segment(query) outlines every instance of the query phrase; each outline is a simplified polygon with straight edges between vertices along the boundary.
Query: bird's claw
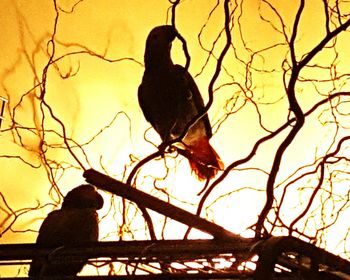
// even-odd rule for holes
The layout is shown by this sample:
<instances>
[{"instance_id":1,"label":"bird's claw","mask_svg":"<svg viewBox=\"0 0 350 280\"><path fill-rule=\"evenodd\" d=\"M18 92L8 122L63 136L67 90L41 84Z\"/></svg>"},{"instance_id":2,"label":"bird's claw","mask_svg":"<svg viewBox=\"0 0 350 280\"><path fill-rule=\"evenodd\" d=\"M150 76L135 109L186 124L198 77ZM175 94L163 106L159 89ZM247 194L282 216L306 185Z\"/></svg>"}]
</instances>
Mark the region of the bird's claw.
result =
<instances>
[{"instance_id":1,"label":"bird's claw","mask_svg":"<svg viewBox=\"0 0 350 280\"><path fill-rule=\"evenodd\" d=\"M161 143L158 147L159 152L163 155L166 153L171 153L175 151L176 149L177 148L172 145L166 144L168 143L162 142L164 143Z\"/></svg>"}]
</instances>

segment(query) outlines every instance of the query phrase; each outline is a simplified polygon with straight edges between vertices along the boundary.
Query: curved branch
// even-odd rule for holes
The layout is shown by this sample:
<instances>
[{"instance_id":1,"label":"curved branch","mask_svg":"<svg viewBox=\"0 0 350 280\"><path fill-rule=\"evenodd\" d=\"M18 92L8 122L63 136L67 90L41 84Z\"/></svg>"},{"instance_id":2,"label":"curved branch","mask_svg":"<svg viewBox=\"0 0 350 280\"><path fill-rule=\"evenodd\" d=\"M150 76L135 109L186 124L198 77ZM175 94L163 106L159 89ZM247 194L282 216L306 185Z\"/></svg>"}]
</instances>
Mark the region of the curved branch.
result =
<instances>
[{"instance_id":1,"label":"curved branch","mask_svg":"<svg viewBox=\"0 0 350 280\"><path fill-rule=\"evenodd\" d=\"M139 162L137 164L132 170L127 179L126 184L130 186L133 186L132 182L136 174L141 167L148 162L162 155L163 153L162 151L158 151L148 156ZM144 206L137 204L147 224L151 239L156 241L156 236L153 224L152 219L147 210ZM124 205L123 209L125 209L125 201L123 198L123 203ZM125 215L123 215L124 219Z\"/></svg>"},{"instance_id":2,"label":"curved branch","mask_svg":"<svg viewBox=\"0 0 350 280\"><path fill-rule=\"evenodd\" d=\"M295 124L287 136L277 150L275 157L267 183L266 190L266 202L259 216L256 226L256 236L261 236L262 234L263 226L268 214L272 207L274 198L274 185L284 153L304 125L305 117L301 108L296 98L295 92L295 88L300 72L315 55L322 51L322 50L328 42L336 36L342 31L347 29L350 24L350 20L330 33L326 35L324 39L309 53L298 63L297 63L295 55L294 44L298 28L300 17L304 7L304 0L301 0L294 24L293 29L293 33L291 37L290 47L291 51L291 57L293 64L291 75L287 89L287 93L290 109L295 115Z\"/></svg>"},{"instance_id":3,"label":"curved branch","mask_svg":"<svg viewBox=\"0 0 350 280\"><path fill-rule=\"evenodd\" d=\"M276 130L273 132L259 139L254 145L250 153L246 157L236 161L230 164L219 177L213 183L206 191L200 201L197 210L197 215L200 215L201 211L206 200L215 187L224 180L231 171L238 166L243 164L247 162L252 159L255 155L260 145L275 137L287 128L294 124L296 120L295 118L292 118ZM310 115L321 106L333 99L342 96L346 96L350 97L350 92L338 92L322 100L317 103L304 114L304 118Z\"/></svg>"},{"instance_id":4,"label":"curved branch","mask_svg":"<svg viewBox=\"0 0 350 280\"><path fill-rule=\"evenodd\" d=\"M342 147L342 144L346 141L350 140L350 136L345 136L339 141L337 146L335 150L331 153L327 154L319 164L320 170L320 179L310 198L308 203L306 207L302 213L296 218L293 221L290 225L289 230L290 235L296 223L305 216L311 207L312 204L316 195L320 189L323 183L325 166L327 162L327 160L333 157L335 157Z\"/></svg>"}]
</instances>

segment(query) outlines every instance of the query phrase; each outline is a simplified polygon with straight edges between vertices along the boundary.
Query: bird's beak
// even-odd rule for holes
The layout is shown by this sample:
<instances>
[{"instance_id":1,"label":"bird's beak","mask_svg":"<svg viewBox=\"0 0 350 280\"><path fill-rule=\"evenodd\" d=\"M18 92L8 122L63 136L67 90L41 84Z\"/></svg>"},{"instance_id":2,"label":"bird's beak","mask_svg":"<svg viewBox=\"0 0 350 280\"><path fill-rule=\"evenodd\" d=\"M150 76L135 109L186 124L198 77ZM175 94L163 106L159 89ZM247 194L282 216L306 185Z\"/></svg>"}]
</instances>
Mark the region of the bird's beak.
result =
<instances>
[{"instance_id":1,"label":"bird's beak","mask_svg":"<svg viewBox=\"0 0 350 280\"><path fill-rule=\"evenodd\" d=\"M102 208L104 203L104 201L102 197L99 193L97 193L96 198L96 210L98 210Z\"/></svg>"},{"instance_id":2,"label":"bird's beak","mask_svg":"<svg viewBox=\"0 0 350 280\"><path fill-rule=\"evenodd\" d=\"M176 29L172 26L170 25L168 26L167 27L167 35L169 42L171 42L176 38L178 33Z\"/></svg>"}]
</instances>

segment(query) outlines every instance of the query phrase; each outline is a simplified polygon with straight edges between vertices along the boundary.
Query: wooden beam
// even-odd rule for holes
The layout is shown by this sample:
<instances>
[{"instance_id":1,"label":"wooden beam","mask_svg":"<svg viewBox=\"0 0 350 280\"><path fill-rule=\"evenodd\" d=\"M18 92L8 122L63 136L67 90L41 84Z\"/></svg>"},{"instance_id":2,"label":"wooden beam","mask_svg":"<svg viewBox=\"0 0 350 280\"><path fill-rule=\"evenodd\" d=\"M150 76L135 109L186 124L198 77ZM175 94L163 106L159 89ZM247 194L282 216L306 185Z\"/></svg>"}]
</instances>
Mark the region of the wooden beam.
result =
<instances>
[{"instance_id":1,"label":"wooden beam","mask_svg":"<svg viewBox=\"0 0 350 280\"><path fill-rule=\"evenodd\" d=\"M166 216L172 219L209 234L218 239L233 239L238 241L242 241L245 239L235 234L214 223L210 222L191 213L161 200L139 190L114 179L106 175L92 169L83 172L87 182L94 185L99 188L106 191L122 197Z\"/></svg>"},{"instance_id":2,"label":"wooden beam","mask_svg":"<svg viewBox=\"0 0 350 280\"><path fill-rule=\"evenodd\" d=\"M255 243L254 239L246 239L245 242L238 242L230 240L164 240L116 241L92 242L72 247L63 247L60 249L54 248L56 257L62 256L81 259L90 258L100 258L102 257L130 259L136 258L165 259L189 259L204 258L212 255L216 256L222 254L246 254ZM37 257L44 257L52 253L53 248L43 248L35 244L28 244L0 244L0 265L2 261L23 260L28 260Z\"/></svg>"}]
</instances>

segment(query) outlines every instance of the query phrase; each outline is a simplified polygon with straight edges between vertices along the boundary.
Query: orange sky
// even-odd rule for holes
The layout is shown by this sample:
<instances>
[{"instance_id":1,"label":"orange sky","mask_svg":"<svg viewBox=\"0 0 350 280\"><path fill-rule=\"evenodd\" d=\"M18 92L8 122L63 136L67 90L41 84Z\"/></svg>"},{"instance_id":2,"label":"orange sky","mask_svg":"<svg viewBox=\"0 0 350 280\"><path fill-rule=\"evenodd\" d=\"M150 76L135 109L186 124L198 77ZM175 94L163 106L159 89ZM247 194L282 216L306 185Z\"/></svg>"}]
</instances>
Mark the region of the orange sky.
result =
<instances>
[{"instance_id":1,"label":"orange sky","mask_svg":"<svg viewBox=\"0 0 350 280\"><path fill-rule=\"evenodd\" d=\"M77 1L57 1L60 10L55 38L55 59L73 52L89 50L90 54L67 55L49 68L45 100L54 110L54 114L64 123L68 136L84 147L85 157L78 148L73 150L85 167L100 170L125 182L124 169L127 175L131 170L131 159L142 159L157 149L144 139L144 132L151 126L145 121L137 101L137 89L143 74L143 55L146 36L154 26L166 23L169 4L167 0L131 1L82 1L70 12ZM38 88L30 90L42 80L42 72L48 60L47 43L53 33L55 14L52 1L19 1L5 0L0 3L2 31L0 35L0 43L3 47L0 53L1 96L8 98L11 115L16 104L15 119L18 125L29 129L10 130L12 123L7 109L0 136L1 192L14 210L55 201L57 193L48 194L51 185L45 168L39 158L42 133L37 130L41 125L43 117L40 107ZM216 133L210 141L222 158L226 166L248 155L256 141L268 133L261 128L255 106L246 98L252 96L259 108L262 122L267 130L275 130L286 122L289 113L282 80L282 63L288 55L286 45L276 46L253 56L254 52L285 42L283 36L259 16L259 2L261 15L275 24L274 28L280 28L277 18L265 3L255 0L244 1L241 17L239 8L234 13L233 45L226 56L221 74L215 85L214 104L208 112ZM208 199L203 215L234 232L249 235L248 227L255 223L265 201L264 190L276 149L286 135L288 128L275 139L261 146L253 159L230 173L222 183L217 186ZM214 71L216 61L212 56L204 72L200 72L209 54L199 46L198 34L205 24L200 42L209 50L223 26L223 8L221 2L208 21L208 16L217 1L186 0L179 5L177 11L177 27L186 40L191 57L190 71L195 78L205 100L208 98L208 85ZM284 156L276 183L281 185L276 191L277 199L281 196L283 187L297 176L289 177L302 166L311 164L331 146L337 127L328 122L332 117L326 105L308 118L304 127ZM200 197L196 196L203 186L190 173L187 162L179 157L175 160L170 157L165 160L171 169L167 178L156 182L157 187L166 189L171 195L171 202L195 213ZM65 169L59 168L54 172L56 181L63 194L84 181L78 164L62 145L62 139L50 131L44 134L46 155L52 169L60 162ZM325 35L322 1L306 4L297 39L297 57L300 58ZM327 191L319 197L308 217L320 215L319 201L325 201L323 209L327 209L324 221L311 217L305 230L301 222L298 229L312 235L323 222L329 222L340 207L347 191L341 188L348 178L339 171L337 185L334 185L334 199L327 201ZM297 85L297 96L303 109L307 110L326 95L349 88L345 77L335 82L302 82ZM305 208L311 189L301 191L301 187L312 188L317 184L317 176L310 176L289 187L281 215L287 225ZM137 182L139 188L165 199L164 195L154 189L154 177L161 178L164 174L164 160L150 162L141 170ZM331 229L323 234L328 249L338 253L344 252L345 243L340 243L347 231L344 221L346 215L343 211L333 229L343 232L334 240ZM14 225L13 230L38 229L41 219L53 208L49 206L21 216ZM120 201L116 198L115 217L110 215L101 222L102 238L117 239L115 233L120 223ZM345 74L349 53L344 50L349 34L339 36L336 60L338 75ZM297 6L284 6L281 1L272 1L285 20L286 32L290 35ZM0 242L34 242L36 232L16 233L7 230ZM327 67L336 57L332 50L326 50L310 63ZM302 74L307 79L330 78L330 71L307 69ZM61 127L49 116L49 111L44 109L45 129L62 133ZM173 45L172 57L176 63L185 64L181 43L177 41ZM138 239L147 238L140 225L141 218L137 216L130 227ZM170 222L165 229L164 238L183 238L173 226ZM147 130L146 137L156 145L160 145L160 139L153 130ZM337 112L340 121L347 125L345 104ZM213 53L218 58L225 41L222 35ZM158 237L161 237L161 217L155 216ZM18 156L39 168L34 168L10 156ZM339 136L349 132L346 127L338 129ZM246 65L251 61L250 76L247 76ZM100 216L109 210L107 203ZM4 220L5 214L0 212L0 222ZM106 201L110 200L110 195L104 194ZM91 141L105 126L104 131ZM347 170L345 165L336 169ZM241 87L226 83L239 83ZM120 61L115 61L121 58L133 58ZM222 125L217 124L227 116ZM20 138L25 148L19 145ZM6 228L8 221L0 229Z\"/></svg>"}]
</instances>

